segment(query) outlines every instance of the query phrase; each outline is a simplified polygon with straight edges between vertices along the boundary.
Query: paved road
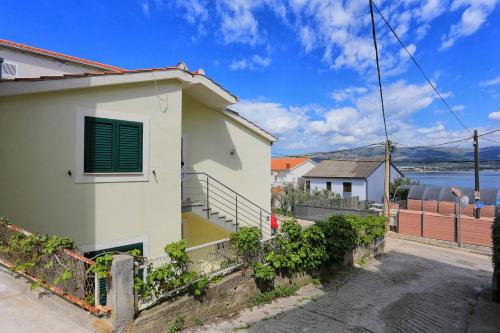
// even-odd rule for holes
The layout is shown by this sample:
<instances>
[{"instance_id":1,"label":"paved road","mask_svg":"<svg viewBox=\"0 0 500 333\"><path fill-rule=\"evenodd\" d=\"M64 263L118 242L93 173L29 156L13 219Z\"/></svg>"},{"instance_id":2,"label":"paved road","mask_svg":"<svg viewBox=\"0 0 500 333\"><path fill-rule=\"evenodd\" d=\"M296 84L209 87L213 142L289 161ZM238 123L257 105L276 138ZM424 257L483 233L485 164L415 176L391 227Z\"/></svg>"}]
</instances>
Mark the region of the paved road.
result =
<instances>
[{"instance_id":1,"label":"paved road","mask_svg":"<svg viewBox=\"0 0 500 333\"><path fill-rule=\"evenodd\" d=\"M37 291L32 291L28 282L24 279L16 277L11 274L4 268L0 266L0 332L5 333L33 333L66 332L85 333L94 331L88 315L63 300L52 294L46 294L41 289Z\"/></svg>"},{"instance_id":2,"label":"paved road","mask_svg":"<svg viewBox=\"0 0 500 333\"><path fill-rule=\"evenodd\" d=\"M236 329L240 332L358 332L500 332L500 305L489 302L478 297L482 289L491 285L491 262L488 256L470 253L457 249L450 249L398 239L388 238L386 245L386 254L351 274L334 280L330 285L319 291L313 300L289 302L281 300L265 307L242 312L240 316L232 320L210 324L196 331L221 332L230 332Z\"/></svg>"},{"instance_id":3,"label":"paved road","mask_svg":"<svg viewBox=\"0 0 500 333\"><path fill-rule=\"evenodd\" d=\"M363 271L358 273L337 289L330 290L324 295L298 308L281 314L273 318L256 323L249 328L249 332L432 332L466 332L471 313L476 303L480 291L491 284L491 263L489 257L465 252L454 249L447 249L396 239L389 239L386 254L379 260L373 262Z\"/></svg>"}]
</instances>

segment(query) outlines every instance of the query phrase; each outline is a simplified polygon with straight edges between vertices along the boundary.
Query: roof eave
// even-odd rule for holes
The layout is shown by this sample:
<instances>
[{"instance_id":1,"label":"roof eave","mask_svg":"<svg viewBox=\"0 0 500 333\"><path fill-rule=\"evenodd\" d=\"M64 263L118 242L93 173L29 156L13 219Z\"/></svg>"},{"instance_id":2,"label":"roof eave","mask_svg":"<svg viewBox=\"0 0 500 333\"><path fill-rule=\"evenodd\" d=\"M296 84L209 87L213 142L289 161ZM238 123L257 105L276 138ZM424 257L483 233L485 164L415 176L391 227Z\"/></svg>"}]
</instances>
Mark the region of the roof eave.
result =
<instances>
[{"instance_id":1,"label":"roof eave","mask_svg":"<svg viewBox=\"0 0 500 333\"><path fill-rule=\"evenodd\" d=\"M146 82L152 81L171 80L179 80L187 90L196 88L208 90L212 93L216 94L218 98L214 99L213 104L208 106L216 108L226 107L237 102L237 97L233 95L214 82L203 75L197 75L175 68L163 68L165 69L141 71L131 71L120 73L111 72L103 74L90 74L83 77L69 75L61 77L17 81L7 80L0 82L0 97L14 96L28 94L52 92L95 87Z\"/></svg>"}]
</instances>

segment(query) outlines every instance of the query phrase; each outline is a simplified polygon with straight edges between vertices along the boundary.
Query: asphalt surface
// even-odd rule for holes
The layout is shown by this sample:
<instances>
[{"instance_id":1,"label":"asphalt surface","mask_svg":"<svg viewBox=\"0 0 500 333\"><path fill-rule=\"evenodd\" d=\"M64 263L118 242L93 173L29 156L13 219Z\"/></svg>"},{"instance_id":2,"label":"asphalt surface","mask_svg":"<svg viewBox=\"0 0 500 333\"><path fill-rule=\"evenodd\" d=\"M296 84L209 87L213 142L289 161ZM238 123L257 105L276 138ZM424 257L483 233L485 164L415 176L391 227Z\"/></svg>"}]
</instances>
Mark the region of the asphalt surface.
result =
<instances>
[{"instance_id":1,"label":"asphalt surface","mask_svg":"<svg viewBox=\"0 0 500 333\"><path fill-rule=\"evenodd\" d=\"M500 332L500 304L491 303L481 295L490 295L484 290L490 286L492 270L490 257L457 249L444 248L400 239L388 238L386 244L386 253L363 267L355 269L345 276L333 279L331 283L320 288L313 297L304 297L293 304L286 300L280 300L264 307L242 312L239 316L230 320L213 323L195 331L202 332L288 332L358 332Z\"/></svg>"},{"instance_id":2,"label":"asphalt surface","mask_svg":"<svg viewBox=\"0 0 500 333\"><path fill-rule=\"evenodd\" d=\"M269 319L260 321L249 328L248 332L432 332L467 332L474 308L477 303L480 291L491 284L491 262L489 257L453 249L446 249L402 240L390 239L384 256L367 266L365 270L357 273L340 288L331 290L324 295L302 306Z\"/></svg>"}]
</instances>

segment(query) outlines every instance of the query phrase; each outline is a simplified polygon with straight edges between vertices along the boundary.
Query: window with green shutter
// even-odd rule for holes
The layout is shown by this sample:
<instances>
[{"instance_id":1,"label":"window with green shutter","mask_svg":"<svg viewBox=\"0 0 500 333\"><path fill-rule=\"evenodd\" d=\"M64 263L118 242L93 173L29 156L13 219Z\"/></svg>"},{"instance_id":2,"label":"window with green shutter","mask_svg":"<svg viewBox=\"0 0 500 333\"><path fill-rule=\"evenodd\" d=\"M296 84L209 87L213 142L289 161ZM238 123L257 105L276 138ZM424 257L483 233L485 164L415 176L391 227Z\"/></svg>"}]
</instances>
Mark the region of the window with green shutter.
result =
<instances>
[{"instance_id":1,"label":"window with green shutter","mask_svg":"<svg viewBox=\"0 0 500 333\"><path fill-rule=\"evenodd\" d=\"M103 118L91 117L85 117L84 158L84 173L105 173L128 172L142 172L143 167L142 163L143 157L143 123Z\"/></svg>"}]
</instances>

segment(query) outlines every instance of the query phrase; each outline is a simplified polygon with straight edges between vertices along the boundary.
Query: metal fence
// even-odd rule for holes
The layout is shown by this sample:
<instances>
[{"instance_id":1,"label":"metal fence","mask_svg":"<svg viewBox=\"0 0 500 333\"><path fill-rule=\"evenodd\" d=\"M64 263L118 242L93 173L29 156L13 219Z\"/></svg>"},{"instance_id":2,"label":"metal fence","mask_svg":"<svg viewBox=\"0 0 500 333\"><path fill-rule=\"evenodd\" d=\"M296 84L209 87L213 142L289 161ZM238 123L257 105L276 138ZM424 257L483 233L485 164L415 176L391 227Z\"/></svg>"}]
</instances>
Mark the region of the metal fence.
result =
<instances>
[{"instance_id":1,"label":"metal fence","mask_svg":"<svg viewBox=\"0 0 500 333\"><path fill-rule=\"evenodd\" d=\"M307 220L315 221L319 221L324 220L328 218L333 215L354 215L367 216L375 213L370 210L351 209L341 208L326 207L306 205L296 205L294 214L296 218Z\"/></svg>"},{"instance_id":2,"label":"metal fence","mask_svg":"<svg viewBox=\"0 0 500 333\"><path fill-rule=\"evenodd\" d=\"M31 251L13 253L5 250L0 250L0 264L9 268L44 286L60 296L73 303L78 305L95 314L108 314L111 308L97 304L95 301L100 299L99 288L94 287L99 285L98 279L93 272L91 272L87 269L95 262L73 251L65 249L59 250L52 254L42 253L39 248ZM11 238L17 234L21 234L27 236L31 236L31 233L17 226L0 224L0 247L3 249L7 248Z\"/></svg>"},{"instance_id":3,"label":"metal fence","mask_svg":"<svg viewBox=\"0 0 500 333\"><path fill-rule=\"evenodd\" d=\"M204 275L210 277L226 275L241 268L243 264L240 260L229 238L224 239L196 246L186 249L186 253L189 259L187 269L200 275ZM169 255L165 254L160 256L148 258L144 258L144 262L136 265L136 276L141 277L146 283L147 277L151 270L171 262ZM164 299L171 297L177 294L188 286L169 291L162 295L156 296L144 296L136 291L136 298L137 310L141 310L149 307ZM269 237L261 240L262 243L272 244L273 237ZM256 260L262 259L262 253Z\"/></svg>"}]
</instances>

